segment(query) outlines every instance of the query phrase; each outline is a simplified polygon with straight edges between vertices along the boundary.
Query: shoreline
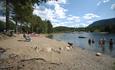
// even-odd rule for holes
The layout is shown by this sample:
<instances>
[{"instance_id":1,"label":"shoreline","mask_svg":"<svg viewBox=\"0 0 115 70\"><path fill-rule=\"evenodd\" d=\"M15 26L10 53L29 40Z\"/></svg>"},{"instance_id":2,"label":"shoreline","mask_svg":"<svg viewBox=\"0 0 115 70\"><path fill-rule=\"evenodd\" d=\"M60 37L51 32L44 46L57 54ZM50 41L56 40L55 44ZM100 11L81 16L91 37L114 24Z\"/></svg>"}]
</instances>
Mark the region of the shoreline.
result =
<instances>
[{"instance_id":1,"label":"shoreline","mask_svg":"<svg viewBox=\"0 0 115 70\"><path fill-rule=\"evenodd\" d=\"M21 66L20 65L25 65L21 67L23 70L30 70L32 67L32 70L44 70L42 69L48 70L52 69L53 70L77 70L75 69L80 70L112 70L113 63L115 60L115 59L105 55L97 56L95 56L95 53L90 52L86 50L84 50L78 47L74 47L72 48L68 47L68 44L62 41L58 41L53 39L46 38L44 35L40 35L35 37L32 37L32 41L30 42L25 42L22 36L23 35L16 35L16 37L10 38L5 40L1 40L0 43L0 48L2 48L6 50L4 53L2 53L0 57L1 57L0 60L6 60L4 61L0 61L0 65L7 68L8 63L11 67L12 68L8 70L21 70L19 69L14 69ZM15 60L17 62L11 62ZM7 62L5 61L9 61L9 63ZM0 67L1 69L1 66Z\"/></svg>"}]
</instances>

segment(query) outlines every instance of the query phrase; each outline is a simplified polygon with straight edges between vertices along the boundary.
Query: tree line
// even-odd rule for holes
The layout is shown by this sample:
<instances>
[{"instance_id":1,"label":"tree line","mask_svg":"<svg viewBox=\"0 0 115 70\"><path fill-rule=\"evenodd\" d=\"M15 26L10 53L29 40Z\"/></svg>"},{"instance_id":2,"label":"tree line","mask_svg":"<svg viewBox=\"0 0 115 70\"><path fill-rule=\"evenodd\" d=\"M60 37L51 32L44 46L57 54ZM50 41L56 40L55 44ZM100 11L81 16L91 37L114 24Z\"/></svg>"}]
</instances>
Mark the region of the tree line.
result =
<instances>
[{"instance_id":1,"label":"tree line","mask_svg":"<svg viewBox=\"0 0 115 70\"><path fill-rule=\"evenodd\" d=\"M54 30L51 29L53 28L51 22L48 20L42 20L39 16L35 15L33 15L34 5L37 4L38 6L42 3L44 3L48 1L49 0L0 0L0 3L3 3L1 4L3 9L4 10L2 10L4 14L2 14L6 16L6 22L4 22L0 21L0 31L6 30L7 31L13 29L11 30L15 30L15 32L27 32L25 31L40 33L50 33Z\"/></svg>"}]
</instances>

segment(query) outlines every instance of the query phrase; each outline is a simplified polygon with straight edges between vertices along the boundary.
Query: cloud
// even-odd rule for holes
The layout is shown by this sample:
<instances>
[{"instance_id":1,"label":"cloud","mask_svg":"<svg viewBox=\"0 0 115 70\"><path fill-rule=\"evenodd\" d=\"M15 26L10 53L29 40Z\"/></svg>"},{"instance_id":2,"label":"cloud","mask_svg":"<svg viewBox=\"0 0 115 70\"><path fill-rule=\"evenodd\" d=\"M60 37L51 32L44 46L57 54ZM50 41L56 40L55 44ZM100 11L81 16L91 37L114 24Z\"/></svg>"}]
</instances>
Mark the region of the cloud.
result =
<instances>
[{"instance_id":1,"label":"cloud","mask_svg":"<svg viewBox=\"0 0 115 70\"><path fill-rule=\"evenodd\" d=\"M33 12L33 14L40 16L43 20L46 19L50 20L52 23L54 27L59 26L66 26L71 25L69 26L74 26L74 24L80 22L80 17L78 16L74 16L66 13L68 10L63 7L63 4L68 4L67 1L68 0L59 0L58 2L56 1L50 1L43 5L38 5L40 6L35 5L34 8L35 8Z\"/></svg>"},{"instance_id":2,"label":"cloud","mask_svg":"<svg viewBox=\"0 0 115 70\"><path fill-rule=\"evenodd\" d=\"M80 17L78 16L74 16L70 15L72 16L69 15L67 18L68 21L80 22Z\"/></svg>"},{"instance_id":3,"label":"cloud","mask_svg":"<svg viewBox=\"0 0 115 70\"><path fill-rule=\"evenodd\" d=\"M6 17L4 16L0 16L0 21L6 22Z\"/></svg>"},{"instance_id":4,"label":"cloud","mask_svg":"<svg viewBox=\"0 0 115 70\"><path fill-rule=\"evenodd\" d=\"M101 17L97 15L92 13L88 13L84 15L83 18L87 20L95 19L96 18Z\"/></svg>"},{"instance_id":5,"label":"cloud","mask_svg":"<svg viewBox=\"0 0 115 70\"><path fill-rule=\"evenodd\" d=\"M61 4L67 4L67 0L62 0L54 1L56 0L51 0L46 3L50 5Z\"/></svg>"},{"instance_id":6,"label":"cloud","mask_svg":"<svg viewBox=\"0 0 115 70\"><path fill-rule=\"evenodd\" d=\"M62 7L58 4L55 4L55 10L54 8L55 12L55 13L58 17L63 18L67 17L64 15L66 15L65 13L67 10Z\"/></svg>"},{"instance_id":7,"label":"cloud","mask_svg":"<svg viewBox=\"0 0 115 70\"><path fill-rule=\"evenodd\" d=\"M86 27L94 22L93 20L88 20L87 22L86 20L84 24L84 22L78 23L76 23L76 27Z\"/></svg>"},{"instance_id":8,"label":"cloud","mask_svg":"<svg viewBox=\"0 0 115 70\"><path fill-rule=\"evenodd\" d=\"M101 2L100 0L97 4L98 7L101 3Z\"/></svg>"},{"instance_id":9,"label":"cloud","mask_svg":"<svg viewBox=\"0 0 115 70\"><path fill-rule=\"evenodd\" d=\"M94 21L90 20L85 23L89 24L94 23L92 22Z\"/></svg>"},{"instance_id":10,"label":"cloud","mask_svg":"<svg viewBox=\"0 0 115 70\"><path fill-rule=\"evenodd\" d=\"M88 26L84 23L80 23L76 26L81 27L85 27Z\"/></svg>"},{"instance_id":11,"label":"cloud","mask_svg":"<svg viewBox=\"0 0 115 70\"><path fill-rule=\"evenodd\" d=\"M52 19L57 17L60 18L65 18L66 17L66 13L64 13L68 11L67 10L63 8L60 4L65 4L66 2L66 0L60 0L60 2L59 3L55 1L50 1L44 5L40 5L40 6L35 5L35 10L34 8L33 14L35 14L42 17L43 18L47 19L51 19L52 21ZM45 16L45 17L44 18L44 16Z\"/></svg>"},{"instance_id":12,"label":"cloud","mask_svg":"<svg viewBox=\"0 0 115 70\"><path fill-rule=\"evenodd\" d=\"M112 4L111 7L112 10L115 10L115 4Z\"/></svg>"},{"instance_id":13,"label":"cloud","mask_svg":"<svg viewBox=\"0 0 115 70\"><path fill-rule=\"evenodd\" d=\"M103 0L103 3L106 3L110 1L111 0Z\"/></svg>"},{"instance_id":14,"label":"cloud","mask_svg":"<svg viewBox=\"0 0 115 70\"><path fill-rule=\"evenodd\" d=\"M63 5L68 4L67 1L68 0L59 0L59 2L54 1L50 1L45 4L37 6L36 4L35 6L35 10L34 8L33 14L35 14L39 16L44 20L45 19L47 19L51 21L53 25L53 27L60 26L76 27L84 27L92 23L91 19L94 19L99 17L101 17L97 15L92 13L88 13L83 16L83 18L84 18L86 23L85 23L80 19L83 19L79 16L75 15L67 14L68 10L63 7Z\"/></svg>"},{"instance_id":15,"label":"cloud","mask_svg":"<svg viewBox=\"0 0 115 70\"><path fill-rule=\"evenodd\" d=\"M109 0L100 0L97 4L97 6L99 6L103 3L107 3L111 1Z\"/></svg>"},{"instance_id":16,"label":"cloud","mask_svg":"<svg viewBox=\"0 0 115 70\"><path fill-rule=\"evenodd\" d=\"M90 20L88 21L84 22L86 23L80 22L82 23L76 23L76 27L86 27L94 22L92 21L94 20Z\"/></svg>"},{"instance_id":17,"label":"cloud","mask_svg":"<svg viewBox=\"0 0 115 70\"><path fill-rule=\"evenodd\" d=\"M66 4L67 2L67 0L59 0L60 2L61 3Z\"/></svg>"}]
</instances>

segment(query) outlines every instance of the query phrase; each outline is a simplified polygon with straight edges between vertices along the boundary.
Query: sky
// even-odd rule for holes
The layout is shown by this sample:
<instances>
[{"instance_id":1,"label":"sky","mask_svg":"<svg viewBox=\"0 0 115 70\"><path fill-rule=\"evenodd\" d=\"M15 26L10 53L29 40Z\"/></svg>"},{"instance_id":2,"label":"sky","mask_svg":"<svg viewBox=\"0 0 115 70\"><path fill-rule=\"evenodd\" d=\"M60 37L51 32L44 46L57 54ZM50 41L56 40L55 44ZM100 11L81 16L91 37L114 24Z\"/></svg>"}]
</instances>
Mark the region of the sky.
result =
<instances>
[{"instance_id":1,"label":"sky","mask_svg":"<svg viewBox=\"0 0 115 70\"><path fill-rule=\"evenodd\" d=\"M92 23L92 22L103 19L115 18L115 0L61 0L53 1L55 0L50 0L50 1L44 4L42 4L39 6L36 5L34 6L35 8L33 12L33 14L35 14L41 17L43 18L41 19L46 19L51 21L54 27L59 26L77 27L85 27Z\"/></svg>"},{"instance_id":2,"label":"sky","mask_svg":"<svg viewBox=\"0 0 115 70\"><path fill-rule=\"evenodd\" d=\"M104 19L115 18L115 0L56 0L58 1L53 0L49 0L47 3L43 3L38 6L39 5L35 5L34 8L33 14L39 16L44 20L46 19L51 21L53 25L53 27L60 26L75 27L85 27L89 25L95 21ZM2 16L0 16L0 20L4 20L6 19ZM0 10L2 9L0 6Z\"/></svg>"}]
</instances>

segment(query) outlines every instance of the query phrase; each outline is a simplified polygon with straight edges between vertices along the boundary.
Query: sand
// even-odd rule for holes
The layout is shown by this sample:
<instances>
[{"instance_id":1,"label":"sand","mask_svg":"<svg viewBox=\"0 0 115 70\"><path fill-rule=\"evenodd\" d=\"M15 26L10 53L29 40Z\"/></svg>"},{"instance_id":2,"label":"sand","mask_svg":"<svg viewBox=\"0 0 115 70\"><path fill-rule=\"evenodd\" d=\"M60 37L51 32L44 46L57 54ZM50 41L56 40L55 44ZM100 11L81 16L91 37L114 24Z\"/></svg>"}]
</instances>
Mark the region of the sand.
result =
<instances>
[{"instance_id":1,"label":"sand","mask_svg":"<svg viewBox=\"0 0 115 70\"><path fill-rule=\"evenodd\" d=\"M113 70L113 63L115 62L115 58L113 58L109 56L103 54L100 56L96 56L95 54L97 53L86 51L88 50L84 50L78 47L68 47L68 44L62 41L58 41L47 38L43 35L39 35L31 37L32 39L32 41L30 42L26 42L22 36L22 34L18 35L15 36L17 37L12 37L4 40L0 40L0 48L4 49L6 51L1 53L0 54L0 70Z\"/></svg>"}]
</instances>

